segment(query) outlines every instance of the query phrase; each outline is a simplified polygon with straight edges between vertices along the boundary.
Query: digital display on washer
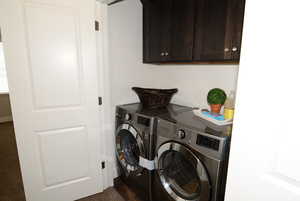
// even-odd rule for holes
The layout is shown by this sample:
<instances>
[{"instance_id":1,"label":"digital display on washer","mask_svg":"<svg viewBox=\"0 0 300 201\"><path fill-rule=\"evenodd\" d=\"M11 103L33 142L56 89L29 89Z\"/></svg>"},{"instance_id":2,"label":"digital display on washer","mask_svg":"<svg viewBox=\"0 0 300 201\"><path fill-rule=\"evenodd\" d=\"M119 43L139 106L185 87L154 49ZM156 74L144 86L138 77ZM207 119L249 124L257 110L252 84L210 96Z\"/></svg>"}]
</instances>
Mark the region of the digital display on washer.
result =
<instances>
[{"instance_id":1,"label":"digital display on washer","mask_svg":"<svg viewBox=\"0 0 300 201\"><path fill-rule=\"evenodd\" d=\"M138 116L137 120L138 124L145 125L143 126L149 127L150 125L150 119Z\"/></svg>"},{"instance_id":2,"label":"digital display on washer","mask_svg":"<svg viewBox=\"0 0 300 201\"><path fill-rule=\"evenodd\" d=\"M220 141L216 139L201 135L198 135L197 138L196 144L200 146L201 146L212 149L218 151L219 149Z\"/></svg>"}]
</instances>

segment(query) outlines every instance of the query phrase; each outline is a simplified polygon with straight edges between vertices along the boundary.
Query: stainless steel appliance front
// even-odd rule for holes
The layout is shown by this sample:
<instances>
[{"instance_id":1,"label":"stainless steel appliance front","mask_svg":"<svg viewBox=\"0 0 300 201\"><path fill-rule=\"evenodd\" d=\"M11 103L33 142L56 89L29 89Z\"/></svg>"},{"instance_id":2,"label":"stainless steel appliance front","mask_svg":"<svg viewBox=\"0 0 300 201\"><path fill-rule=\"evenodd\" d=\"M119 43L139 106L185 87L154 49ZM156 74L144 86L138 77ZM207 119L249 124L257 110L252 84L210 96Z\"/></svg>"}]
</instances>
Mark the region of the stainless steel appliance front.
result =
<instances>
[{"instance_id":1,"label":"stainless steel appliance front","mask_svg":"<svg viewBox=\"0 0 300 201\"><path fill-rule=\"evenodd\" d=\"M156 164L156 168L153 179L153 200L176 201L222 201L224 194L225 186L226 156L228 141L228 137L209 134L197 129L193 127L187 127L178 122L174 123L167 120L159 119L157 127L157 135L155 156Z\"/></svg>"},{"instance_id":2,"label":"stainless steel appliance front","mask_svg":"<svg viewBox=\"0 0 300 201\"><path fill-rule=\"evenodd\" d=\"M186 146L176 142L167 142L159 147L157 152L156 163L156 168L161 181L165 189L174 200L179 201L183 201L187 200L194 201L209 201L210 195L211 185L209 179L208 174L203 164L199 158Z\"/></svg>"},{"instance_id":3,"label":"stainless steel appliance front","mask_svg":"<svg viewBox=\"0 0 300 201\"><path fill-rule=\"evenodd\" d=\"M145 152L144 143L140 134L133 126L127 123L122 123L118 128L116 132L116 150L117 158L127 175L131 173L132 172L141 172L143 168L139 166L139 158L140 156L145 157Z\"/></svg>"}]
</instances>

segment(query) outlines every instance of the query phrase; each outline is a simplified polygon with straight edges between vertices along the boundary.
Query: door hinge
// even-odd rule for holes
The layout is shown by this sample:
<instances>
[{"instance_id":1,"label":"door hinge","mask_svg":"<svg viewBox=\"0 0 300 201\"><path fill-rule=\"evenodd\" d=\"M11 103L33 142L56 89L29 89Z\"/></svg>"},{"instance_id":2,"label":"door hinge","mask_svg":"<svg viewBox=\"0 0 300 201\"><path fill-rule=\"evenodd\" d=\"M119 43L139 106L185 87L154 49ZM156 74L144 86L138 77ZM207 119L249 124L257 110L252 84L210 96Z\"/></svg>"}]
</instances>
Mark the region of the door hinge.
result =
<instances>
[{"instance_id":1,"label":"door hinge","mask_svg":"<svg viewBox=\"0 0 300 201\"><path fill-rule=\"evenodd\" d=\"M98 97L98 104L101 105L102 105L102 97Z\"/></svg>"},{"instance_id":2,"label":"door hinge","mask_svg":"<svg viewBox=\"0 0 300 201\"><path fill-rule=\"evenodd\" d=\"M95 31L99 31L100 29L100 25L99 21L96 20L95 23Z\"/></svg>"},{"instance_id":3,"label":"door hinge","mask_svg":"<svg viewBox=\"0 0 300 201\"><path fill-rule=\"evenodd\" d=\"M102 161L101 164L101 168L104 169L105 169L105 161Z\"/></svg>"}]
</instances>

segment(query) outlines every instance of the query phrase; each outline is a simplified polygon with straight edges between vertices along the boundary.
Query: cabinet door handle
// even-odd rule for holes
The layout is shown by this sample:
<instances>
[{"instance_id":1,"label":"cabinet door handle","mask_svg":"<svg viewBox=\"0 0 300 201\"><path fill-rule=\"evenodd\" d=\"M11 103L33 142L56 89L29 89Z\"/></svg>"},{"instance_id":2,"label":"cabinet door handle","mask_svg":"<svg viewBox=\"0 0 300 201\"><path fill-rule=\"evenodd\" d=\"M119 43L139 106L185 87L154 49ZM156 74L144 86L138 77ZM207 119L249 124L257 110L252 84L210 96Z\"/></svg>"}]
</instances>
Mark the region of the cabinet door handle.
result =
<instances>
[{"instance_id":1,"label":"cabinet door handle","mask_svg":"<svg viewBox=\"0 0 300 201\"><path fill-rule=\"evenodd\" d=\"M165 56L168 56L170 54L167 52L166 51Z\"/></svg>"},{"instance_id":2,"label":"cabinet door handle","mask_svg":"<svg viewBox=\"0 0 300 201\"><path fill-rule=\"evenodd\" d=\"M225 48L224 51L225 52L229 52L229 48Z\"/></svg>"},{"instance_id":3,"label":"cabinet door handle","mask_svg":"<svg viewBox=\"0 0 300 201\"><path fill-rule=\"evenodd\" d=\"M161 56L165 56L165 53L163 52L162 51Z\"/></svg>"},{"instance_id":4,"label":"cabinet door handle","mask_svg":"<svg viewBox=\"0 0 300 201\"><path fill-rule=\"evenodd\" d=\"M233 47L232 50L234 52L235 52L239 49L237 47Z\"/></svg>"}]
</instances>

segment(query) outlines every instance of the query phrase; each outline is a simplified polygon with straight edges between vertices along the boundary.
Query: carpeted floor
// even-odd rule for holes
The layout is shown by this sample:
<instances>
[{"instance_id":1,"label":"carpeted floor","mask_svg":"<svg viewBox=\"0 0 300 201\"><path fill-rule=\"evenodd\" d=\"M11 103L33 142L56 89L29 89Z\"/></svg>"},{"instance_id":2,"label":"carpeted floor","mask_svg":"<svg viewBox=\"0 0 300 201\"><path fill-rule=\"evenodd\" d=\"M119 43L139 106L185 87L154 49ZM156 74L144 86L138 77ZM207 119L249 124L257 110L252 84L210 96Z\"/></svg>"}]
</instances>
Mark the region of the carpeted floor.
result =
<instances>
[{"instance_id":1,"label":"carpeted floor","mask_svg":"<svg viewBox=\"0 0 300 201\"><path fill-rule=\"evenodd\" d=\"M25 197L20 169L16 144L14 132L13 123L9 122L10 123L0 123L0 201L25 201Z\"/></svg>"}]
</instances>

